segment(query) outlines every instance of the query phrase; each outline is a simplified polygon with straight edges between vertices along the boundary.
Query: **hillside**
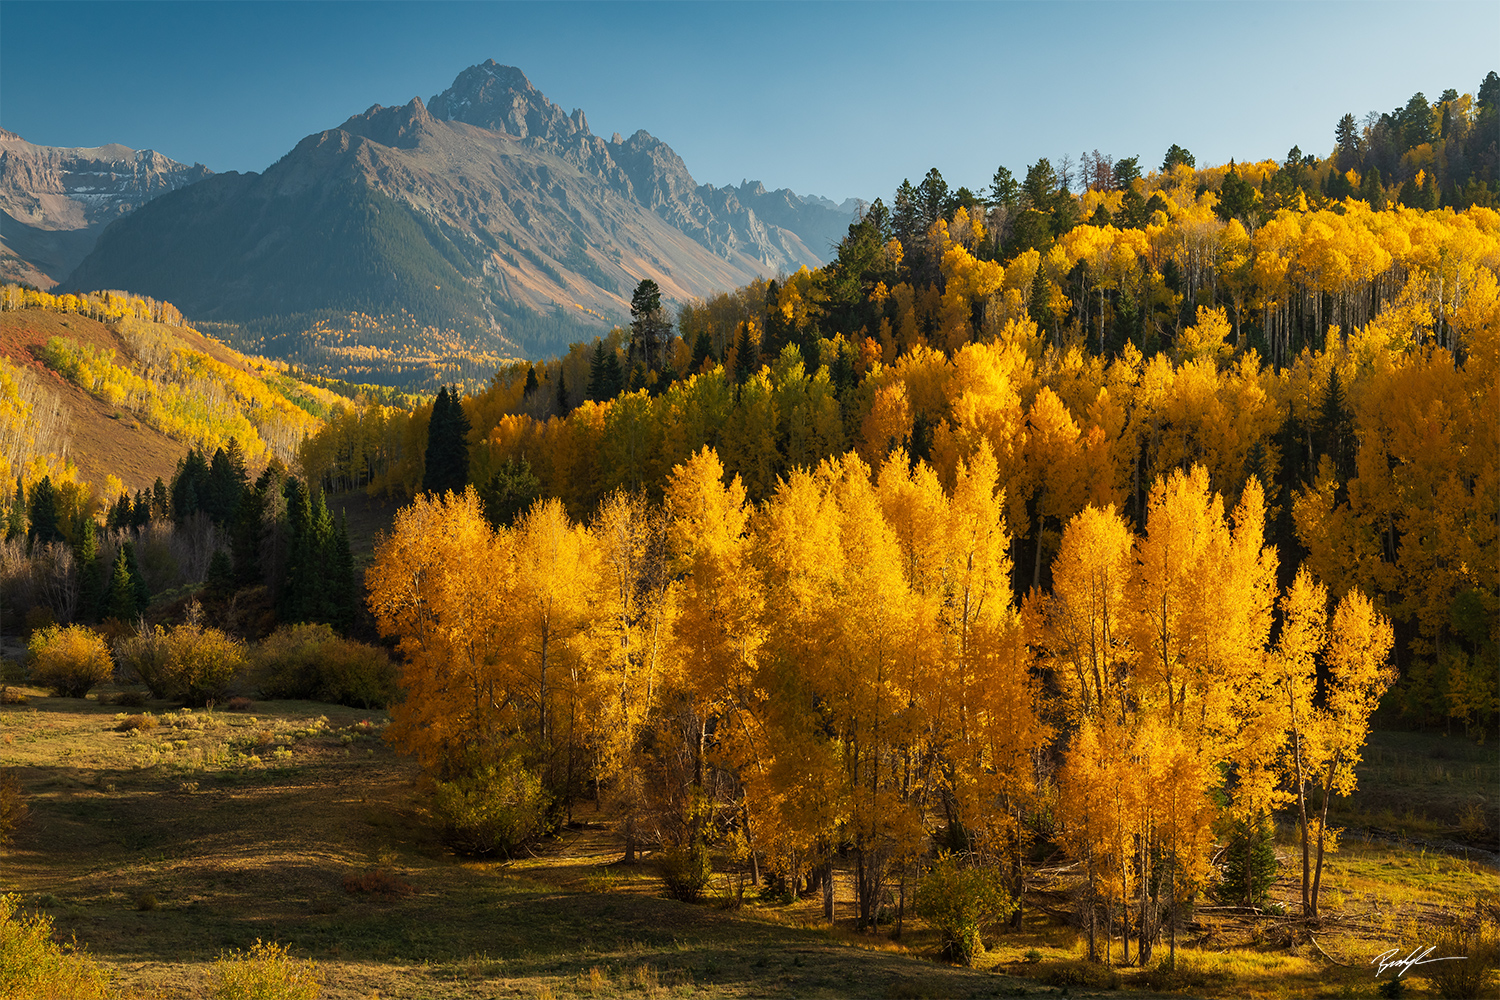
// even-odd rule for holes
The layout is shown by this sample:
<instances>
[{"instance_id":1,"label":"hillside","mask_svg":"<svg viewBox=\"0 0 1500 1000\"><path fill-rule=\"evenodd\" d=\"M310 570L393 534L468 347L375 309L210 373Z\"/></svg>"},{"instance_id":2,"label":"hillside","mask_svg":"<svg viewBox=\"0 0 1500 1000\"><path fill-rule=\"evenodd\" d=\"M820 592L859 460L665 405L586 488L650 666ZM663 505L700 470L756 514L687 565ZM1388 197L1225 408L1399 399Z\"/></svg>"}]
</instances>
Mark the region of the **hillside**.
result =
<instances>
[{"instance_id":1,"label":"hillside","mask_svg":"<svg viewBox=\"0 0 1500 1000\"><path fill-rule=\"evenodd\" d=\"M566 116L514 69L489 63L468 69L428 106L416 97L404 107L374 107L302 142L263 174L223 174L161 198L109 230L68 281L67 288L126 287L176 302L193 319L216 322L238 346L340 377L407 385L481 375L509 357L547 355L624 319L633 287L644 277L656 281L666 299L684 301L743 284L763 274L819 265L852 216L852 205L838 206L749 183L736 189L697 185L676 152L644 131L607 142L591 134L581 110ZM442 368L455 355L467 361L455 371Z\"/></svg>"},{"instance_id":2,"label":"hillside","mask_svg":"<svg viewBox=\"0 0 1500 1000\"><path fill-rule=\"evenodd\" d=\"M47 290L65 279L93 247L104 228L156 196L201 180L212 172L198 163L190 167L150 150L138 151L116 143L90 148L51 147L34 144L11 132L0 129L0 280L26 282Z\"/></svg>"},{"instance_id":3,"label":"hillside","mask_svg":"<svg viewBox=\"0 0 1500 1000\"><path fill-rule=\"evenodd\" d=\"M110 475L133 491L150 486L158 477L169 481L182 454L192 446L211 451L237 438L251 461L260 464L274 456L290 464L304 435L320 428L322 415L339 400L334 393L299 381L271 363L245 356L177 320L171 306L108 293L84 298L46 295L5 286L0 297L0 355L4 362L8 394L0 415L11 476L30 466L29 479L71 463L78 479L102 488Z\"/></svg>"}]
</instances>

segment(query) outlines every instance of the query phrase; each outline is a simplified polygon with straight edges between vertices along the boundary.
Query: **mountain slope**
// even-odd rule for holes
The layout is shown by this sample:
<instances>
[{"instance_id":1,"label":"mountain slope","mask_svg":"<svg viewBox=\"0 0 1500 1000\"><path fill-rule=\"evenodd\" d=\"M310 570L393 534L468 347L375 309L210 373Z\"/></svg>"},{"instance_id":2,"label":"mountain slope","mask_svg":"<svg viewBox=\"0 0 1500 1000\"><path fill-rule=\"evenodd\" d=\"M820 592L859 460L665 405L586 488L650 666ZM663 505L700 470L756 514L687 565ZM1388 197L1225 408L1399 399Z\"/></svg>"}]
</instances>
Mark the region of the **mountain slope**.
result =
<instances>
[{"instance_id":1,"label":"mountain slope","mask_svg":"<svg viewBox=\"0 0 1500 1000\"><path fill-rule=\"evenodd\" d=\"M92 249L104 227L158 195L197 182L212 173L203 165L186 166L151 150L137 151L116 143L94 148L47 147L33 144L10 132L0 129L0 280L23 281L45 289L60 283Z\"/></svg>"},{"instance_id":2,"label":"mountain slope","mask_svg":"<svg viewBox=\"0 0 1500 1000\"><path fill-rule=\"evenodd\" d=\"M645 132L607 142L591 134L582 111L565 114L531 86L519 70L488 63L464 71L447 92L400 107L374 107L337 127L308 137L263 174L223 174L158 199L108 230L66 287L123 287L175 302L194 319L237 325L242 347L342 377L407 384L431 379L455 355L473 359L454 374L473 377L506 357L546 355L627 317L630 292L643 277L657 281L667 299L684 300L742 284L761 274L820 264L822 258L797 231L798 226L827 253L828 234L849 221L840 206L746 185L746 201L763 202L785 225L764 222L735 189L696 184L675 152Z\"/></svg>"}]
</instances>

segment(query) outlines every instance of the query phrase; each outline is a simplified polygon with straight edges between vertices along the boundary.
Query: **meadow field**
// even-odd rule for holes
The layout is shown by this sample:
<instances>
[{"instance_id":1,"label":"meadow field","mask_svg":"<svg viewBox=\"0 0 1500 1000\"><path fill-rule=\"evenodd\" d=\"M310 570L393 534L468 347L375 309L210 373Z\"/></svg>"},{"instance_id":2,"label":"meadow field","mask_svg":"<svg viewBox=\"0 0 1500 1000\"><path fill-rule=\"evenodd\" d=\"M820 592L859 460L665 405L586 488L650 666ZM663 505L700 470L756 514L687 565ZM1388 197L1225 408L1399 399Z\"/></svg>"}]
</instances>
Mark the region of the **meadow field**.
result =
<instances>
[{"instance_id":1,"label":"meadow field","mask_svg":"<svg viewBox=\"0 0 1500 1000\"><path fill-rule=\"evenodd\" d=\"M216 959L267 940L316 963L326 997L982 997L1034 995L1340 997L1380 996L1372 958L1390 948L1427 947L1443 925L1500 901L1500 881L1481 821L1500 776L1491 748L1443 735L1377 732L1368 751L1363 790L1345 806L1346 819L1372 822L1368 839L1351 828L1324 873L1325 918L1311 936L1297 919L1296 848L1284 829L1277 845L1283 877L1272 893L1286 915L1249 915L1203 903L1179 931L1178 968L1166 970L1164 941L1151 968L1109 970L1083 962L1084 939L1065 917L1073 870L1039 865L1021 931L995 930L974 969L941 962L937 934L908 912L899 937L855 933L849 872L841 872L835 923L822 920L819 899L764 903L739 869L724 863L707 902L691 905L667 898L650 857L625 866L609 814L583 802L570 826L509 862L464 860L448 850L426 810L416 767L382 741L383 714L309 702L258 702L243 711L187 710L165 703L117 705L113 686L84 699L59 699L13 684L0 711L0 759L17 779L29 812L3 856L3 891L16 894L20 911L48 914L60 939L77 945L108 971L122 996L213 997ZM1405 977L1406 995L1438 995L1427 965ZM1465 825L1478 839L1464 857Z\"/></svg>"}]
</instances>

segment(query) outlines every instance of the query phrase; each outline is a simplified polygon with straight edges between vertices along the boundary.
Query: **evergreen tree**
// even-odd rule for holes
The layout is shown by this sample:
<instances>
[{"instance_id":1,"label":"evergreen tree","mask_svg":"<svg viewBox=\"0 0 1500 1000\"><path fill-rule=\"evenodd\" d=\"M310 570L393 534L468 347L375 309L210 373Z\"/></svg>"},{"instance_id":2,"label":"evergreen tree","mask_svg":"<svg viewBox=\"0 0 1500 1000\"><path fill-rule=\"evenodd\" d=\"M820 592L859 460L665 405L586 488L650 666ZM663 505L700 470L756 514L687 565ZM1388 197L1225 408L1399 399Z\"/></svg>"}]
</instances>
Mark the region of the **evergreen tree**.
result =
<instances>
[{"instance_id":1,"label":"evergreen tree","mask_svg":"<svg viewBox=\"0 0 1500 1000\"><path fill-rule=\"evenodd\" d=\"M128 573L137 606L142 614L149 608L153 596L147 585L139 565L137 550L134 542L126 542L121 545L125 555Z\"/></svg>"},{"instance_id":2,"label":"evergreen tree","mask_svg":"<svg viewBox=\"0 0 1500 1000\"><path fill-rule=\"evenodd\" d=\"M130 495L127 491L121 493L114 504L109 509L106 520L106 529L111 532L130 528L132 524L133 508Z\"/></svg>"},{"instance_id":3,"label":"evergreen tree","mask_svg":"<svg viewBox=\"0 0 1500 1000\"><path fill-rule=\"evenodd\" d=\"M225 549L216 549L211 559L205 582L204 597L217 603L226 600L235 593L235 574L232 559Z\"/></svg>"},{"instance_id":4,"label":"evergreen tree","mask_svg":"<svg viewBox=\"0 0 1500 1000\"><path fill-rule=\"evenodd\" d=\"M145 511L146 517L138 526L144 527L152 518L165 520L171 516L170 500L168 488L161 478L157 477L152 488Z\"/></svg>"},{"instance_id":5,"label":"evergreen tree","mask_svg":"<svg viewBox=\"0 0 1500 1000\"><path fill-rule=\"evenodd\" d=\"M1162 167L1162 172L1167 173L1171 171L1178 165L1185 165L1191 168L1195 167L1195 157L1187 150L1174 142L1165 154Z\"/></svg>"},{"instance_id":6,"label":"evergreen tree","mask_svg":"<svg viewBox=\"0 0 1500 1000\"><path fill-rule=\"evenodd\" d=\"M714 359L711 341L707 330L700 330L695 339L692 357L690 362L689 373L696 373L701 371L706 362Z\"/></svg>"},{"instance_id":7,"label":"evergreen tree","mask_svg":"<svg viewBox=\"0 0 1500 1000\"><path fill-rule=\"evenodd\" d=\"M151 522L153 510L152 494L143 490L137 492L131 511L129 527L136 529L145 527Z\"/></svg>"},{"instance_id":8,"label":"evergreen tree","mask_svg":"<svg viewBox=\"0 0 1500 1000\"><path fill-rule=\"evenodd\" d=\"M59 498L49 476L45 476L33 488L28 501L29 524L28 533L28 541L31 546L59 541L63 538L59 525L61 512L59 505Z\"/></svg>"},{"instance_id":9,"label":"evergreen tree","mask_svg":"<svg viewBox=\"0 0 1500 1000\"><path fill-rule=\"evenodd\" d=\"M359 605L359 596L352 553L348 537L346 513L342 510L332 542L331 558L329 564L330 624L346 635L355 623Z\"/></svg>"},{"instance_id":10,"label":"evergreen tree","mask_svg":"<svg viewBox=\"0 0 1500 1000\"><path fill-rule=\"evenodd\" d=\"M918 241L923 233L919 231L920 221L917 190L905 178L894 196L891 220L892 235L900 242L907 256L911 256L916 249Z\"/></svg>"},{"instance_id":11,"label":"evergreen tree","mask_svg":"<svg viewBox=\"0 0 1500 1000\"><path fill-rule=\"evenodd\" d=\"M566 417L571 410L569 403L568 391L565 379L565 373L559 368L558 385L555 400L555 408L559 416Z\"/></svg>"},{"instance_id":12,"label":"evergreen tree","mask_svg":"<svg viewBox=\"0 0 1500 1000\"><path fill-rule=\"evenodd\" d=\"M1361 181L1359 192L1360 199L1364 201L1375 211L1384 211L1387 205L1379 169L1372 165L1366 171Z\"/></svg>"},{"instance_id":13,"label":"evergreen tree","mask_svg":"<svg viewBox=\"0 0 1500 1000\"><path fill-rule=\"evenodd\" d=\"M1252 821L1238 820L1234 822L1226 852L1223 874L1214 894L1223 902L1232 905L1259 906L1266 902L1269 890L1277 880L1277 862L1274 847L1274 831L1269 818L1263 813Z\"/></svg>"},{"instance_id":14,"label":"evergreen tree","mask_svg":"<svg viewBox=\"0 0 1500 1000\"><path fill-rule=\"evenodd\" d=\"M244 464L243 454L236 440L231 440L228 450L221 448L216 450L210 464L206 491L203 506L216 525L230 526L247 482L247 475Z\"/></svg>"},{"instance_id":15,"label":"evergreen tree","mask_svg":"<svg viewBox=\"0 0 1500 1000\"><path fill-rule=\"evenodd\" d=\"M75 550L75 560L79 574L79 601L77 617L80 621L93 622L98 620L106 582L105 571L99 551L95 521L86 517L79 532L79 538Z\"/></svg>"},{"instance_id":16,"label":"evergreen tree","mask_svg":"<svg viewBox=\"0 0 1500 1000\"><path fill-rule=\"evenodd\" d=\"M523 391L523 398L528 398L538 390L539 384L534 366L530 365L528 367L526 382ZM446 392L446 386L440 393L440 399L444 398L442 393ZM434 415L437 411L435 406Z\"/></svg>"},{"instance_id":17,"label":"evergreen tree","mask_svg":"<svg viewBox=\"0 0 1500 1000\"><path fill-rule=\"evenodd\" d=\"M1138 229L1144 226L1147 218L1145 198L1133 187L1127 187L1124 191L1121 207L1116 219L1116 225L1120 228L1129 228Z\"/></svg>"},{"instance_id":18,"label":"evergreen tree","mask_svg":"<svg viewBox=\"0 0 1500 1000\"><path fill-rule=\"evenodd\" d=\"M1341 484L1354 475L1354 448L1353 415L1349 408L1336 369L1331 369L1314 427L1320 454L1326 454L1333 460Z\"/></svg>"},{"instance_id":19,"label":"evergreen tree","mask_svg":"<svg viewBox=\"0 0 1500 1000\"><path fill-rule=\"evenodd\" d=\"M1256 191L1253 185L1241 178L1232 159L1223 181L1217 213L1224 221L1247 216L1254 207Z\"/></svg>"},{"instance_id":20,"label":"evergreen tree","mask_svg":"<svg viewBox=\"0 0 1500 1000\"><path fill-rule=\"evenodd\" d=\"M1346 171L1357 166L1359 161L1359 130L1354 115L1347 113L1340 118L1336 126L1337 170Z\"/></svg>"},{"instance_id":21,"label":"evergreen tree","mask_svg":"<svg viewBox=\"0 0 1500 1000\"><path fill-rule=\"evenodd\" d=\"M104 618L112 618L127 624L134 624L143 609L137 601L137 593L131 574L126 547L129 543L120 547L114 563L103 607Z\"/></svg>"},{"instance_id":22,"label":"evergreen tree","mask_svg":"<svg viewBox=\"0 0 1500 1000\"><path fill-rule=\"evenodd\" d=\"M283 488L286 505L287 527L287 555L282 578L277 585L276 606L278 620L288 624L309 620L309 593L316 588L316 554L313 547L311 498L298 477L288 477Z\"/></svg>"},{"instance_id":23,"label":"evergreen tree","mask_svg":"<svg viewBox=\"0 0 1500 1000\"><path fill-rule=\"evenodd\" d=\"M8 509L6 523L6 540L10 541L24 534L29 523L26 500L26 496L22 479L18 474L15 492Z\"/></svg>"},{"instance_id":24,"label":"evergreen tree","mask_svg":"<svg viewBox=\"0 0 1500 1000\"><path fill-rule=\"evenodd\" d=\"M1114 184L1117 189L1128 191L1132 188L1133 182L1141 177L1141 172L1139 164L1139 156L1132 156L1115 161L1112 168Z\"/></svg>"},{"instance_id":25,"label":"evergreen tree","mask_svg":"<svg viewBox=\"0 0 1500 1000\"><path fill-rule=\"evenodd\" d=\"M272 477L269 467L259 478L255 486L241 492L230 531L230 544L236 583L240 586L250 586L262 580L262 568L260 555L267 490Z\"/></svg>"},{"instance_id":26,"label":"evergreen tree","mask_svg":"<svg viewBox=\"0 0 1500 1000\"><path fill-rule=\"evenodd\" d=\"M529 463L523 458L519 462L509 459L492 476L489 482L479 493L485 517L495 527L510 527L517 517L529 509L541 495L541 484L530 468Z\"/></svg>"},{"instance_id":27,"label":"evergreen tree","mask_svg":"<svg viewBox=\"0 0 1500 1000\"><path fill-rule=\"evenodd\" d=\"M602 402L612 397L605 395L608 388L605 366L605 344L601 338L596 344L590 367L590 376L587 388L587 399L596 402Z\"/></svg>"},{"instance_id":28,"label":"evergreen tree","mask_svg":"<svg viewBox=\"0 0 1500 1000\"><path fill-rule=\"evenodd\" d=\"M650 279L643 279L636 287L631 299L630 356L632 362L640 360L648 372L663 369L667 360L665 350L671 327L664 316L659 285Z\"/></svg>"},{"instance_id":29,"label":"evergreen tree","mask_svg":"<svg viewBox=\"0 0 1500 1000\"><path fill-rule=\"evenodd\" d=\"M735 385L743 385L759 368L756 345L750 340L748 323L742 322L738 329L736 343L736 352L733 377Z\"/></svg>"},{"instance_id":30,"label":"evergreen tree","mask_svg":"<svg viewBox=\"0 0 1500 1000\"><path fill-rule=\"evenodd\" d=\"M997 167L990 186L990 204L996 207L1015 208L1019 202L1020 192L1020 187L1013 174L1009 169L1002 165Z\"/></svg>"},{"instance_id":31,"label":"evergreen tree","mask_svg":"<svg viewBox=\"0 0 1500 1000\"><path fill-rule=\"evenodd\" d=\"M1094 211L1087 224L1097 227L1101 227L1112 225L1114 220L1112 215L1101 201Z\"/></svg>"},{"instance_id":32,"label":"evergreen tree","mask_svg":"<svg viewBox=\"0 0 1500 1000\"><path fill-rule=\"evenodd\" d=\"M470 429L469 421L463 411L456 386L451 391L445 385L438 395L429 424L422 490L440 495L448 491L461 492L467 483L469 462L467 436Z\"/></svg>"},{"instance_id":33,"label":"evergreen tree","mask_svg":"<svg viewBox=\"0 0 1500 1000\"><path fill-rule=\"evenodd\" d=\"M209 508L212 502L209 465L200 450L193 449L179 462L170 487L171 515L178 526L182 526L192 516L200 512L212 514Z\"/></svg>"}]
</instances>

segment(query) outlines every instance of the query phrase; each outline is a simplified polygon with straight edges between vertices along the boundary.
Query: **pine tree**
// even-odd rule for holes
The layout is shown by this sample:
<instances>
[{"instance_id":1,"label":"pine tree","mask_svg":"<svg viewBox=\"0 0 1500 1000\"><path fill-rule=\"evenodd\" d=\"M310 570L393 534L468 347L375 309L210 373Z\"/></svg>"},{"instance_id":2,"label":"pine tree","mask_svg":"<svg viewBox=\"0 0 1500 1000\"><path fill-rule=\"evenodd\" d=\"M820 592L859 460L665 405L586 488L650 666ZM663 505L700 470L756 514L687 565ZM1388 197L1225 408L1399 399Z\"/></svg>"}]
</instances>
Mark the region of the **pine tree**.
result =
<instances>
[{"instance_id":1,"label":"pine tree","mask_svg":"<svg viewBox=\"0 0 1500 1000\"><path fill-rule=\"evenodd\" d=\"M49 476L45 476L33 488L28 503L29 519L28 542L33 546L63 540L59 525L60 513L58 496Z\"/></svg>"},{"instance_id":2,"label":"pine tree","mask_svg":"<svg viewBox=\"0 0 1500 1000\"><path fill-rule=\"evenodd\" d=\"M711 341L707 329L699 331L695 339L692 356L689 368L689 373L696 373L702 370L706 362L714 358Z\"/></svg>"},{"instance_id":3,"label":"pine tree","mask_svg":"<svg viewBox=\"0 0 1500 1000\"><path fill-rule=\"evenodd\" d=\"M209 466L201 451L193 449L179 462L170 487L171 515L179 527L195 514L202 512L212 517L212 489ZM160 511L156 516L164 516Z\"/></svg>"},{"instance_id":4,"label":"pine tree","mask_svg":"<svg viewBox=\"0 0 1500 1000\"><path fill-rule=\"evenodd\" d=\"M17 475L16 490L8 509L6 523L6 540L10 541L20 536L26 532L29 521L27 512L26 495L21 477Z\"/></svg>"},{"instance_id":5,"label":"pine tree","mask_svg":"<svg viewBox=\"0 0 1500 1000\"><path fill-rule=\"evenodd\" d=\"M1268 816L1262 812L1253 820L1234 820L1226 851L1222 877L1214 893L1226 905L1261 906L1267 899L1269 890L1277 881L1278 867L1274 844L1274 829Z\"/></svg>"},{"instance_id":6,"label":"pine tree","mask_svg":"<svg viewBox=\"0 0 1500 1000\"><path fill-rule=\"evenodd\" d=\"M332 626L346 635L355 623L359 604L359 596L352 554L348 537L346 513L341 511L332 544L332 557L329 564L328 588L330 595L330 608L329 621Z\"/></svg>"},{"instance_id":7,"label":"pine tree","mask_svg":"<svg viewBox=\"0 0 1500 1000\"><path fill-rule=\"evenodd\" d=\"M756 345L750 340L748 324L743 322L739 326L735 347L734 382L736 386L742 385L759 369Z\"/></svg>"},{"instance_id":8,"label":"pine tree","mask_svg":"<svg viewBox=\"0 0 1500 1000\"><path fill-rule=\"evenodd\" d=\"M523 398L528 398L538 390L539 384L534 366L528 366L527 377L523 392ZM440 394L440 400L446 391L446 386ZM435 406L434 415L437 412Z\"/></svg>"},{"instance_id":9,"label":"pine tree","mask_svg":"<svg viewBox=\"0 0 1500 1000\"><path fill-rule=\"evenodd\" d=\"M467 436L471 426L459 400L457 389L444 386L437 397L429 424L422 488L424 492L441 493L448 491L461 492L468 481L469 462Z\"/></svg>"},{"instance_id":10,"label":"pine tree","mask_svg":"<svg viewBox=\"0 0 1500 1000\"><path fill-rule=\"evenodd\" d=\"M309 620L309 593L317 586L314 581L316 556L312 543L312 507L308 491L297 477L288 477L283 488L287 514L287 558L276 596L277 616L282 623L295 623Z\"/></svg>"},{"instance_id":11,"label":"pine tree","mask_svg":"<svg viewBox=\"0 0 1500 1000\"><path fill-rule=\"evenodd\" d=\"M262 573L260 551L267 491L271 477L269 468L258 480L254 488L243 490L235 510L230 533L230 544L236 583L241 586L250 586L261 581Z\"/></svg>"},{"instance_id":12,"label":"pine tree","mask_svg":"<svg viewBox=\"0 0 1500 1000\"><path fill-rule=\"evenodd\" d=\"M78 543L75 549L75 562L78 568L80 588L77 618L81 621L92 622L98 619L105 586L104 568L99 552L95 521L86 517L80 530Z\"/></svg>"},{"instance_id":13,"label":"pine tree","mask_svg":"<svg viewBox=\"0 0 1500 1000\"><path fill-rule=\"evenodd\" d=\"M225 549L216 549L210 561L204 587L204 595L206 599L217 602L226 600L235 593L235 576L233 563L230 555Z\"/></svg>"},{"instance_id":14,"label":"pine tree","mask_svg":"<svg viewBox=\"0 0 1500 1000\"><path fill-rule=\"evenodd\" d=\"M151 490L145 510L145 520L139 522L136 526L143 527L152 519L168 519L171 515L170 500L168 488L161 478L157 477ZM140 513L138 504L137 514L138 518Z\"/></svg>"},{"instance_id":15,"label":"pine tree","mask_svg":"<svg viewBox=\"0 0 1500 1000\"><path fill-rule=\"evenodd\" d=\"M568 390L565 379L565 374L559 369L558 385L555 400L555 407L558 415L565 418L571 410L569 403Z\"/></svg>"},{"instance_id":16,"label":"pine tree","mask_svg":"<svg viewBox=\"0 0 1500 1000\"><path fill-rule=\"evenodd\" d=\"M127 624L133 624L139 616L142 609L137 600L136 591L129 567L129 560L125 545L122 545L116 556L103 608L104 617L114 619Z\"/></svg>"},{"instance_id":17,"label":"pine tree","mask_svg":"<svg viewBox=\"0 0 1500 1000\"><path fill-rule=\"evenodd\" d=\"M590 375L587 390L587 397L590 401L601 402L612 397L605 395L608 388L605 367L605 345L602 339L597 341L590 367Z\"/></svg>"}]
</instances>

